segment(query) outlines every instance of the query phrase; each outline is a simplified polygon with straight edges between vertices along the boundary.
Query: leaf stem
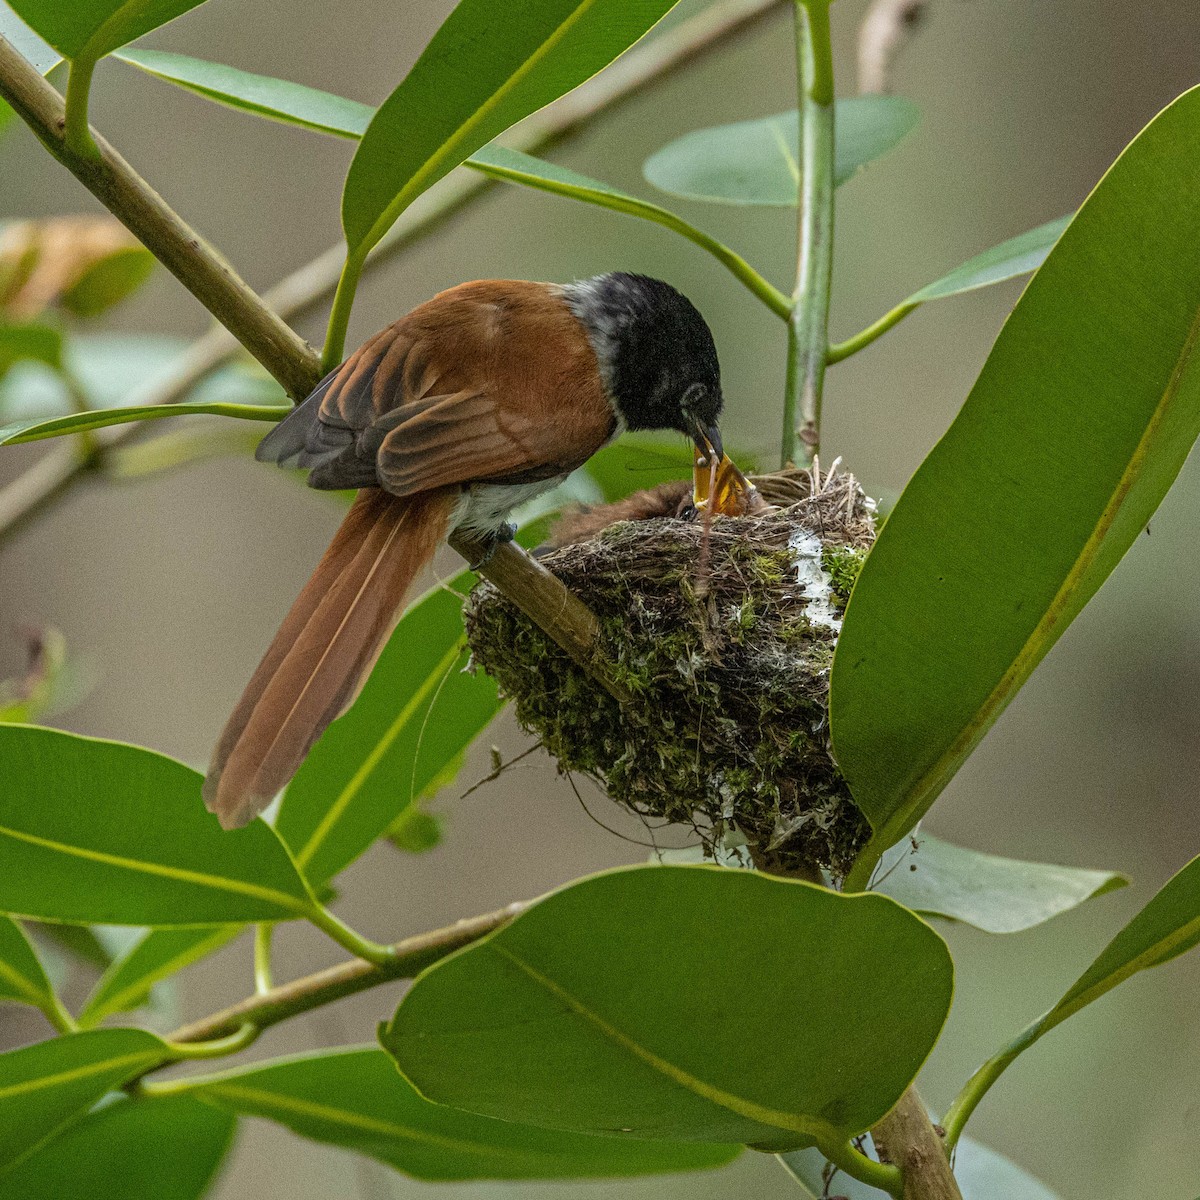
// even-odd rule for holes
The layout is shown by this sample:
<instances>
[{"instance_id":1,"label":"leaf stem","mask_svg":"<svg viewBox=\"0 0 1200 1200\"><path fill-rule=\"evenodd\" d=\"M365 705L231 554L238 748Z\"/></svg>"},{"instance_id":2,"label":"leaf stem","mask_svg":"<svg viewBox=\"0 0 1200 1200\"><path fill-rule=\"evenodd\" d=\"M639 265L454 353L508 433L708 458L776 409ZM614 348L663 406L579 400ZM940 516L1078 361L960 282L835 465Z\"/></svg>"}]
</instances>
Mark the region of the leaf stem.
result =
<instances>
[{"instance_id":1,"label":"leaf stem","mask_svg":"<svg viewBox=\"0 0 1200 1200\"><path fill-rule=\"evenodd\" d=\"M831 286L834 214L834 93L829 7L832 0L795 0L795 33L801 144L800 149L801 189L798 222L798 270L789 324L788 357L781 456L784 465L800 461L809 466L819 452L822 399L828 352L828 322Z\"/></svg>"},{"instance_id":2,"label":"leaf stem","mask_svg":"<svg viewBox=\"0 0 1200 1200\"><path fill-rule=\"evenodd\" d=\"M168 1038L172 1044L211 1041L233 1033L249 1022L261 1031L287 1019L357 993L394 980L410 978L448 954L504 926L528 907L528 903L513 903L502 909L459 921L453 925L411 937L388 947L389 955L377 964L355 959L249 997L227 1009L175 1030Z\"/></svg>"},{"instance_id":3,"label":"leaf stem","mask_svg":"<svg viewBox=\"0 0 1200 1200\"><path fill-rule=\"evenodd\" d=\"M254 938L254 973L256 994L262 995L271 991L273 987L272 958L272 940L274 925L270 922L261 922L256 926Z\"/></svg>"},{"instance_id":4,"label":"leaf stem","mask_svg":"<svg viewBox=\"0 0 1200 1200\"><path fill-rule=\"evenodd\" d=\"M837 363L859 352L891 329L920 306L919 303L906 301L896 306L860 332L847 340L829 345L826 361L829 364Z\"/></svg>"},{"instance_id":5,"label":"leaf stem","mask_svg":"<svg viewBox=\"0 0 1200 1200\"><path fill-rule=\"evenodd\" d=\"M312 908L305 914L310 923L325 932L329 937L358 958L377 966L390 962L395 953L395 948L390 945L371 941L359 934L318 901L314 900Z\"/></svg>"},{"instance_id":6,"label":"leaf stem","mask_svg":"<svg viewBox=\"0 0 1200 1200\"><path fill-rule=\"evenodd\" d=\"M171 1061L195 1060L222 1057L236 1053L246 1048L256 1040L262 1032L260 1028L251 1022L247 1022L233 1032L222 1037L202 1041L185 1043L175 1042L167 1039L167 1044L171 1057Z\"/></svg>"},{"instance_id":7,"label":"leaf stem","mask_svg":"<svg viewBox=\"0 0 1200 1200\"><path fill-rule=\"evenodd\" d=\"M1013 1061L1025 1050L1034 1044L1050 1027L1043 1016L1032 1022L995 1055L978 1068L964 1086L946 1113L943 1121L946 1148L954 1149L967 1122L990 1088Z\"/></svg>"},{"instance_id":8,"label":"leaf stem","mask_svg":"<svg viewBox=\"0 0 1200 1200\"><path fill-rule=\"evenodd\" d=\"M343 360L345 342L353 304L366 259L365 253L347 256L339 278L328 322L326 337L321 359L321 367L323 374L332 371Z\"/></svg>"},{"instance_id":9,"label":"leaf stem","mask_svg":"<svg viewBox=\"0 0 1200 1200\"><path fill-rule=\"evenodd\" d=\"M859 1151L850 1141L842 1143L820 1144L819 1149L828 1161L853 1178L885 1192L899 1199L903 1194L903 1182L900 1170L893 1165L877 1162Z\"/></svg>"},{"instance_id":10,"label":"leaf stem","mask_svg":"<svg viewBox=\"0 0 1200 1200\"><path fill-rule=\"evenodd\" d=\"M89 123L89 103L91 82L96 60L88 57L80 57L71 61L65 92L64 125L64 137L66 145L79 157L100 161L100 151L93 137Z\"/></svg>"},{"instance_id":11,"label":"leaf stem","mask_svg":"<svg viewBox=\"0 0 1200 1200\"><path fill-rule=\"evenodd\" d=\"M45 1002L37 1005L53 1027L61 1034L77 1032L82 1028L60 999L56 992L51 990L45 998Z\"/></svg>"}]
</instances>

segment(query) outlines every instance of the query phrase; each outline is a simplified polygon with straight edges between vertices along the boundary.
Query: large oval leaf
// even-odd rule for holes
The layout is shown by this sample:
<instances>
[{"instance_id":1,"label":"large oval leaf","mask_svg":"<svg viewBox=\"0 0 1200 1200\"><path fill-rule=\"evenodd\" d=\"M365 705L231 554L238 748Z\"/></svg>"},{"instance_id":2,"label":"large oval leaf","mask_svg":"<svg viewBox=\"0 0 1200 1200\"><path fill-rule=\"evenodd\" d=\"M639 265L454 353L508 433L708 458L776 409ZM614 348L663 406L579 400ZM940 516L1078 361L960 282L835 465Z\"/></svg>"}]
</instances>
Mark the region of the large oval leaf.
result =
<instances>
[{"instance_id":1,"label":"large oval leaf","mask_svg":"<svg viewBox=\"0 0 1200 1200\"><path fill-rule=\"evenodd\" d=\"M273 1119L308 1138L368 1155L422 1180L601 1178L693 1170L726 1164L739 1153L738 1146L649 1142L553 1131L478 1116L427 1102L398 1072L389 1057L378 1049L337 1050L282 1060L201 1080L194 1094L239 1114Z\"/></svg>"},{"instance_id":2,"label":"large oval leaf","mask_svg":"<svg viewBox=\"0 0 1200 1200\"><path fill-rule=\"evenodd\" d=\"M444 776L502 707L494 680L482 672L468 673L459 594L469 588L472 577L467 572L423 597L403 616L353 707L327 729L290 784L275 825L311 884L323 883L365 851L415 799Z\"/></svg>"},{"instance_id":3,"label":"large oval leaf","mask_svg":"<svg viewBox=\"0 0 1200 1200\"><path fill-rule=\"evenodd\" d=\"M110 1014L130 1011L144 1004L155 985L173 976L185 967L225 945L240 933L244 926L234 924L149 930L123 955L112 962L96 985L78 1016L79 1024L86 1028L97 1024Z\"/></svg>"},{"instance_id":4,"label":"large oval leaf","mask_svg":"<svg viewBox=\"0 0 1200 1200\"><path fill-rule=\"evenodd\" d=\"M1192 90L1171 105L1122 154L1073 220L1015 307L961 413L913 478L890 515L857 581L837 648L831 683L832 738L837 759L875 833L871 850L850 882L863 887L874 855L912 828L1024 681L1138 536L1175 477L1200 431L1200 378L1195 351L1200 320L1200 204L1200 91Z\"/></svg>"},{"instance_id":5,"label":"large oval leaf","mask_svg":"<svg viewBox=\"0 0 1200 1200\"><path fill-rule=\"evenodd\" d=\"M799 130L796 110L767 117L694 131L666 145L644 162L645 179L664 192L691 199L730 204L794 207L798 204L800 173L797 156ZM835 185L842 185L869 163L893 148L917 123L920 114L913 104L895 96L864 96L835 102Z\"/></svg>"},{"instance_id":6,"label":"large oval leaf","mask_svg":"<svg viewBox=\"0 0 1200 1200\"><path fill-rule=\"evenodd\" d=\"M32 945L21 927L9 918L0 916L0 1002L13 1001L45 1009L53 1005L53 989L44 969Z\"/></svg>"},{"instance_id":7,"label":"large oval leaf","mask_svg":"<svg viewBox=\"0 0 1200 1200\"><path fill-rule=\"evenodd\" d=\"M204 0L7 0L12 9L51 46L68 59L82 58L94 60L197 7Z\"/></svg>"},{"instance_id":8,"label":"large oval leaf","mask_svg":"<svg viewBox=\"0 0 1200 1200\"><path fill-rule=\"evenodd\" d=\"M366 254L413 199L502 131L595 74L645 34L674 4L676 0L541 0L537 3L497 4L492 0L461 0L402 82L373 117L350 167L343 198L342 221L352 257Z\"/></svg>"},{"instance_id":9,"label":"large oval leaf","mask_svg":"<svg viewBox=\"0 0 1200 1200\"><path fill-rule=\"evenodd\" d=\"M205 1194L232 1141L237 1121L230 1114L186 1096L114 1100L87 1115L0 1177L0 1200L197 1200Z\"/></svg>"},{"instance_id":10,"label":"large oval leaf","mask_svg":"<svg viewBox=\"0 0 1200 1200\"><path fill-rule=\"evenodd\" d=\"M0 726L0 911L66 922L153 925L172 925L282 919L305 915L315 904L280 839L260 820L236 832L222 832L215 818L205 812L200 796L201 775L179 762L138 747L28 726Z\"/></svg>"},{"instance_id":11,"label":"large oval leaf","mask_svg":"<svg viewBox=\"0 0 1200 1200\"><path fill-rule=\"evenodd\" d=\"M469 1111L561 1129L652 1138L801 1145L840 1141L871 1126L893 1106L927 1057L948 1014L953 969L945 944L923 921L883 896L842 896L811 885L715 867L647 866L600 874L554 893L499 932L422 973L380 1038L407 1076L429 1099Z\"/></svg>"},{"instance_id":12,"label":"large oval leaf","mask_svg":"<svg viewBox=\"0 0 1200 1200\"><path fill-rule=\"evenodd\" d=\"M0 1055L0 1174L32 1152L109 1091L165 1059L167 1051L163 1041L141 1030L123 1029L71 1034Z\"/></svg>"}]
</instances>

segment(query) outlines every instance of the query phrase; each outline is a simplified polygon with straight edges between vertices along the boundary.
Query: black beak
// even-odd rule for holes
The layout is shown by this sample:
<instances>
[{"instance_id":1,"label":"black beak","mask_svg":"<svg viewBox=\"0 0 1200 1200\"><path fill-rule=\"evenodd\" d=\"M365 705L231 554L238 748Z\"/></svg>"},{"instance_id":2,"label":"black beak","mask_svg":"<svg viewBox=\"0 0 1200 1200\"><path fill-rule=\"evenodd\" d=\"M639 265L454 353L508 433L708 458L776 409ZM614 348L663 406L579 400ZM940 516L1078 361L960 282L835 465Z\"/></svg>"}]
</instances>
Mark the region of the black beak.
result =
<instances>
[{"instance_id":1,"label":"black beak","mask_svg":"<svg viewBox=\"0 0 1200 1200\"><path fill-rule=\"evenodd\" d=\"M699 452L706 457L714 453L718 462L724 456L722 440L718 429L715 425L705 426L700 419L689 414L687 419L689 426L688 432Z\"/></svg>"}]
</instances>

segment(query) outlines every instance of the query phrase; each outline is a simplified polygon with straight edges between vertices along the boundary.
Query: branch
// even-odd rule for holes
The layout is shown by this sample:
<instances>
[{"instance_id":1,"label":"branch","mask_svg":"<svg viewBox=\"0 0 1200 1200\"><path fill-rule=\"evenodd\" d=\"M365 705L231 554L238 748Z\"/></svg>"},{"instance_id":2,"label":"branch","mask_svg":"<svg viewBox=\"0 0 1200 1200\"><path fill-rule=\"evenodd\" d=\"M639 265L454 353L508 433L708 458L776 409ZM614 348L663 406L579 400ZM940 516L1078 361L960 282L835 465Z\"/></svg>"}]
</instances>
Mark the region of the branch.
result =
<instances>
[{"instance_id":1,"label":"branch","mask_svg":"<svg viewBox=\"0 0 1200 1200\"><path fill-rule=\"evenodd\" d=\"M311 348L265 305L219 253L186 224L104 139L93 133L99 155L90 156L67 144L65 106L62 97L11 44L0 36L0 96L8 102L44 144L48 151L133 232L209 311L224 323L295 399L303 398L312 387L315 355Z\"/></svg>"},{"instance_id":2,"label":"branch","mask_svg":"<svg viewBox=\"0 0 1200 1200\"><path fill-rule=\"evenodd\" d=\"M910 1086L895 1107L871 1132L880 1161L892 1163L900 1169L903 1181L902 1200L962 1200L962 1195L951 1169L945 1145L930 1121L924 1104L914 1087Z\"/></svg>"},{"instance_id":3,"label":"branch","mask_svg":"<svg viewBox=\"0 0 1200 1200\"><path fill-rule=\"evenodd\" d=\"M460 921L450 926L409 938L395 944L387 961L375 965L356 959L254 995L226 1009L175 1030L165 1039L173 1043L206 1042L228 1036L249 1025L259 1032L286 1019L387 982L412 978L428 965L502 927L529 907L529 902L516 902L496 911Z\"/></svg>"},{"instance_id":4,"label":"branch","mask_svg":"<svg viewBox=\"0 0 1200 1200\"><path fill-rule=\"evenodd\" d=\"M861 94L884 94L890 92L890 75L896 57L926 16L929 0L875 0L860 26L857 55L859 90Z\"/></svg>"}]
</instances>

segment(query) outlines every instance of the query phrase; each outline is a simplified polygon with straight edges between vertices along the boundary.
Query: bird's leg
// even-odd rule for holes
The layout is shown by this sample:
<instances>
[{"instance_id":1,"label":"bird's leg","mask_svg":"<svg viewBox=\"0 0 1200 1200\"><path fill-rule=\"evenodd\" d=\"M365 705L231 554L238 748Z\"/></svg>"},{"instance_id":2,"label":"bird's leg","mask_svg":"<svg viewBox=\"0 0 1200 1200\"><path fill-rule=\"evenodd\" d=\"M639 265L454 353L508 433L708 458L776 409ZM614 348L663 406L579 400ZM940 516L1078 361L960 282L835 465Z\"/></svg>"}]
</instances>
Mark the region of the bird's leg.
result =
<instances>
[{"instance_id":1,"label":"bird's leg","mask_svg":"<svg viewBox=\"0 0 1200 1200\"><path fill-rule=\"evenodd\" d=\"M499 545L513 541L517 531L516 523L505 522L485 537L480 544L481 552L476 561L469 563L469 570L477 571L491 560Z\"/></svg>"}]
</instances>

